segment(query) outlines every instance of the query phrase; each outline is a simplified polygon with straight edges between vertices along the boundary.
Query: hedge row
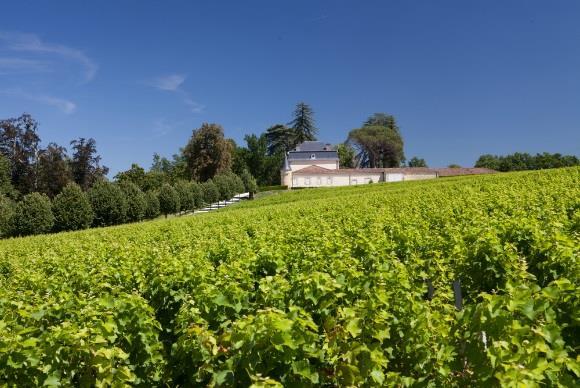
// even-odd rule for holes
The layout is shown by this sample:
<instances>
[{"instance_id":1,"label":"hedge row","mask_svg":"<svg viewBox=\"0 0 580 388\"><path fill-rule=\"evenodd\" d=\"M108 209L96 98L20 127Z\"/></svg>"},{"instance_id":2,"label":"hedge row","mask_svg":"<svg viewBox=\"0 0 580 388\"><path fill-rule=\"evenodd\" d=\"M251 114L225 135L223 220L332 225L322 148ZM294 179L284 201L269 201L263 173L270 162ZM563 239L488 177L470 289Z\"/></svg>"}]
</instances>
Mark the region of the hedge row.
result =
<instances>
[{"instance_id":1,"label":"hedge row","mask_svg":"<svg viewBox=\"0 0 580 388\"><path fill-rule=\"evenodd\" d=\"M178 181L173 185L165 184L158 190L144 193L132 182L113 183L105 181L98 182L85 193L77 184L72 183L68 185L51 201L45 194L37 193L28 194L16 203L4 196L0 196L0 237L20 236L85 229L91 227L116 225L127 222L135 222L155 218L159 216L191 211L215 202L232 198L235 194L247 191L255 191L255 182L251 176L239 177L232 173L224 173L204 183Z\"/></svg>"}]
</instances>

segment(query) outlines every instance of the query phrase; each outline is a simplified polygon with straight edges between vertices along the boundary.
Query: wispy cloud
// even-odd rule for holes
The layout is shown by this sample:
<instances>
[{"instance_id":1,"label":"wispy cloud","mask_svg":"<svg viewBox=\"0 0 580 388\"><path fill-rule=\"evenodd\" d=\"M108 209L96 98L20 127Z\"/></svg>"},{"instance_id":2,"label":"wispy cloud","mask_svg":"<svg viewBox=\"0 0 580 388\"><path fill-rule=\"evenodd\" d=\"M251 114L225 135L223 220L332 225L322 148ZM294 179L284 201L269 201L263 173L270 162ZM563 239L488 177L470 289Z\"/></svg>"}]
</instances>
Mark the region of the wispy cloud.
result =
<instances>
[{"instance_id":1,"label":"wispy cloud","mask_svg":"<svg viewBox=\"0 0 580 388\"><path fill-rule=\"evenodd\" d=\"M173 126L169 123L163 118L162 118L155 120L153 123L153 127L152 131L153 135L149 138L153 138L151 139L162 137L168 134L173 130Z\"/></svg>"},{"instance_id":2,"label":"wispy cloud","mask_svg":"<svg viewBox=\"0 0 580 388\"><path fill-rule=\"evenodd\" d=\"M154 78L146 82L147 85L166 91L175 91L179 90L180 86L185 82L187 76L180 74L174 74L170 75L167 75Z\"/></svg>"},{"instance_id":3,"label":"wispy cloud","mask_svg":"<svg viewBox=\"0 0 580 388\"><path fill-rule=\"evenodd\" d=\"M314 23L315 22L319 22L327 19L330 17L327 15L319 15L319 16L311 18L306 20L308 22Z\"/></svg>"},{"instance_id":4,"label":"wispy cloud","mask_svg":"<svg viewBox=\"0 0 580 388\"><path fill-rule=\"evenodd\" d=\"M63 58L75 61L84 67L84 78L86 82L90 81L95 77L98 70L98 65L80 50L59 44L48 43L41 40L37 35L33 34L14 32L0 32L0 40L9 50L32 53L43 54L50 54L57 55Z\"/></svg>"},{"instance_id":5,"label":"wispy cloud","mask_svg":"<svg viewBox=\"0 0 580 388\"><path fill-rule=\"evenodd\" d=\"M70 114L74 113L76 109L76 105L74 102L61 98L43 94L36 94L28 93L22 90L18 89L7 89L1 90L0 88L0 94L17 98L21 98L27 100L33 101L42 104L54 107L66 114Z\"/></svg>"},{"instance_id":6,"label":"wispy cloud","mask_svg":"<svg viewBox=\"0 0 580 388\"><path fill-rule=\"evenodd\" d=\"M8 57L0 57L0 74L28 73L29 72L49 72L51 71L49 62L29 59L24 58Z\"/></svg>"},{"instance_id":7,"label":"wispy cloud","mask_svg":"<svg viewBox=\"0 0 580 388\"><path fill-rule=\"evenodd\" d=\"M203 105L192 100L191 98L187 97L184 100L184 102L190 109L193 113L200 113L204 111L205 107L205 105Z\"/></svg>"},{"instance_id":8,"label":"wispy cloud","mask_svg":"<svg viewBox=\"0 0 580 388\"><path fill-rule=\"evenodd\" d=\"M201 113L205 108L205 106L193 100L188 92L183 89L182 86L187 78L186 75L180 74L170 74L153 78L145 82L146 85L156 88L160 90L172 92L181 96L183 103L190 108L191 112L196 113Z\"/></svg>"}]
</instances>

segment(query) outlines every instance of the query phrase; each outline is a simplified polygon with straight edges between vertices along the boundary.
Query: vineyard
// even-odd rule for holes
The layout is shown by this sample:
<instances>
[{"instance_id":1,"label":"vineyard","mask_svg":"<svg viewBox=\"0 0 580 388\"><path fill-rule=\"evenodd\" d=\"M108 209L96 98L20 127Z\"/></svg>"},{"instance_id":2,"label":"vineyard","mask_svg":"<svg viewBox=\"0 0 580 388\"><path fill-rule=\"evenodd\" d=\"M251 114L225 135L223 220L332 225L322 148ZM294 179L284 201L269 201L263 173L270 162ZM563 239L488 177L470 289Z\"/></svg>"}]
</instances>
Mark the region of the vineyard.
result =
<instances>
[{"instance_id":1,"label":"vineyard","mask_svg":"<svg viewBox=\"0 0 580 388\"><path fill-rule=\"evenodd\" d=\"M296 191L269 196L209 214L82 231L0 241L0 386L252 386L570 386L576 386L580 378L580 167L556 170Z\"/></svg>"}]
</instances>

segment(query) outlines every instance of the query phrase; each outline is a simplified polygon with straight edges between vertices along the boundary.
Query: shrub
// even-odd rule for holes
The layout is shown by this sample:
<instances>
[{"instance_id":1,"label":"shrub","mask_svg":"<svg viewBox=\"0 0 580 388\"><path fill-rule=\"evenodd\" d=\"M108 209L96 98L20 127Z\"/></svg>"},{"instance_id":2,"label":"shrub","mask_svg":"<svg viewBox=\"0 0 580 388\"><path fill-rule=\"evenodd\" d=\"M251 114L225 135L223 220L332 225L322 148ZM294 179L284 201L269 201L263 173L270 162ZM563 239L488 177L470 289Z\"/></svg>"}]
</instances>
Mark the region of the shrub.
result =
<instances>
[{"instance_id":1,"label":"shrub","mask_svg":"<svg viewBox=\"0 0 580 388\"><path fill-rule=\"evenodd\" d=\"M243 181L240 176L237 175L232 173L233 189L233 194L236 195L245 192L245 185Z\"/></svg>"},{"instance_id":2,"label":"shrub","mask_svg":"<svg viewBox=\"0 0 580 388\"><path fill-rule=\"evenodd\" d=\"M160 213L160 206L158 197L156 191L151 190L145 193L146 206L145 211L145 218L152 219L158 217Z\"/></svg>"},{"instance_id":3,"label":"shrub","mask_svg":"<svg viewBox=\"0 0 580 388\"><path fill-rule=\"evenodd\" d=\"M195 182L190 182L190 190L192 194L194 201L194 208L199 208L203 206L203 192L202 187L199 183Z\"/></svg>"},{"instance_id":4,"label":"shrub","mask_svg":"<svg viewBox=\"0 0 580 388\"><path fill-rule=\"evenodd\" d=\"M74 183L70 183L53 199L52 210L55 218L54 229L56 231L78 230L88 228L92 223L94 214L90 202L86 193L82 191L79 185Z\"/></svg>"},{"instance_id":5,"label":"shrub","mask_svg":"<svg viewBox=\"0 0 580 388\"><path fill-rule=\"evenodd\" d=\"M52 228L54 223L54 217L51 208L50 199L44 194L35 192L25 196L16 206L12 219L12 234L20 236L48 233Z\"/></svg>"},{"instance_id":6,"label":"shrub","mask_svg":"<svg viewBox=\"0 0 580 388\"><path fill-rule=\"evenodd\" d=\"M211 179L201 184L203 195L203 203L208 204L210 204L218 201L220 197L220 193L217 187Z\"/></svg>"},{"instance_id":7,"label":"shrub","mask_svg":"<svg viewBox=\"0 0 580 388\"><path fill-rule=\"evenodd\" d=\"M179 195L175 189L170 185L166 183L161 188L158 195L159 204L160 208L160 212L166 216L178 212L180 208L180 202Z\"/></svg>"},{"instance_id":8,"label":"shrub","mask_svg":"<svg viewBox=\"0 0 580 388\"><path fill-rule=\"evenodd\" d=\"M179 210L184 211L193 210L195 206L195 201L194 194L191 189L190 182L183 180L179 180L175 183L174 187L177 192L179 196L180 207Z\"/></svg>"},{"instance_id":9,"label":"shrub","mask_svg":"<svg viewBox=\"0 0 580 388\"><path fill-rule=\"evenodd\" d=\"M218 200L226 200L232 198L234 192L233 187L234 183L231 176L227 174L221 174L214 177L213 181L219 193Z\"/></svg>"},{"instance_id":10,"label":"shrub","mask_svg":"<svg viewBox=\"0 0 580 388\"><path fill-rule=\"evenodd\" d=\"M127 210L126 217L127 221L132 222L140 221L144 218L145 214L145 210L147 205L144 193L139 188L136 184L129 181L122 181L119 185L126 197L127 203Z\"/></svg>"},{"instance_id":11,"label":"shrub","mask_svg":"<svg viewBox=\"0 0 580 388\"><path fill-rule=\"evenodd\" d=\"M243 183L245 192L253 193L257 192L258 188L257 183L254 177L250 174L248 170L244 170L241 175L240 177Z\"/></svg>"},{"instance_id":12,"label":"shrub","mask_svg":"<svg viewBox=\"0 0 580 388\"><path fill-rule=\"evenodd\" d=\"M119 186L106 181L98 181L88 192L88 196L92 206L94 214L93 225L96 226L106 226L120 224L126 221L127 207L128 207L125 195Z\"/></svg>"},{"instance_id":13,"label":"shrub","mask_svg":"<svg viewBox=\"0 0 580 388\"><path fill-rule=\"evenodd\" d=\"M12 200L0 194L0 238L6 237L10 235L12 228L11 224L15 206Z\"/></svg>"}]
</instances>

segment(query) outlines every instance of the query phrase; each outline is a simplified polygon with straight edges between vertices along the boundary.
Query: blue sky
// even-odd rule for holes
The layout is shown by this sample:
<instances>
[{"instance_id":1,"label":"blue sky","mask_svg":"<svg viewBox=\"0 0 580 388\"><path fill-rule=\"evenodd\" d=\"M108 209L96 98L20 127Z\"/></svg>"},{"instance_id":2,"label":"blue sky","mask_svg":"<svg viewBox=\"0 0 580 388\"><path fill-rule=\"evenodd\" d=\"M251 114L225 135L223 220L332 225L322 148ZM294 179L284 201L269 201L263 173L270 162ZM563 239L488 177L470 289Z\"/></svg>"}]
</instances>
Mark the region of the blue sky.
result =
<instances>
[{"instance_id":1,"label":"blue sky","mask_svg":"<svg viewBox=\"0 0 580 388\"><path fill-rule=\"evenodd\" d=\"M95 137L103 161L114 173L136 162L148 168L154 152L169 156L185 144L192 130L204 122L220 123L228 136L243 144L244 133L260 133L272 124L288 122L295 104L302 100L313 106L321 140L337 143L375 111L395 114L404 136L406 157L421 156L433 167L456 163L471 166L480 154L543 151L580 154L580 1L443 1L248 1L132 1L82 2L15 1L3 3L0 30L0 118L13 117L29 111L40 123L40 134L45 144L51 141L66 145L72 138Z\"/></svg>"}]
</instances>

